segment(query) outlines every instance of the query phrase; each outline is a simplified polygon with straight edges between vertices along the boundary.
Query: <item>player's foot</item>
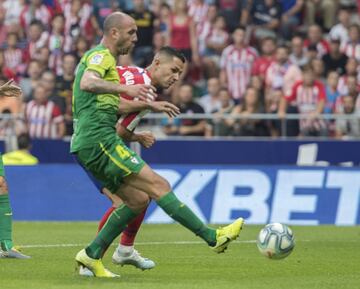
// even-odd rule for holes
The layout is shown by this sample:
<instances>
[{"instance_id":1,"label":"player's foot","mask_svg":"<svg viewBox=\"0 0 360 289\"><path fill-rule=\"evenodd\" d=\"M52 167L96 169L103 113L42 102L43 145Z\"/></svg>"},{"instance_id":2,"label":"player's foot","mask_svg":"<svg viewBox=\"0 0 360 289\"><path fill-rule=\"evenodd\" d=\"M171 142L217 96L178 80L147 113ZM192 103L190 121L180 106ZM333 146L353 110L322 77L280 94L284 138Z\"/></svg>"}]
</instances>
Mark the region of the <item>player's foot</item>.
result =
<instances>
[{"instance_id":1,"label":"player's foot","mask_svg":"<svg viewBox=\"0 0 360 289\"><path fill-rule=\"evenodd\" d=\"M223 253L227 248L231 241L235 240L239 235L244 224L244 220L243 218L239 218L234 222L226 227L220 228L216 230L216 244L212 249L217 253Z\"/></svg>"},{"instance_id":2,"label":"player's foot","mask_svg":"<svg viewBox=\"0 0 360 289\"><path fill-rule=\"evenodd\" d=\"M151 269L155 267L155 262L150 259L142 257L138 252L138 251L134 249L130 252L125 253L120 251L118 247L115 251L112 257L112 260L114 264L121 265L121 266L128 265L132 265L142 270L147 270Z\"/></svg>"},{"instance_id":3,"label":"player's foot","mask_svg":"<svg viewBox=\"0 0 360 289\"><path fill-rule=\"evenodd\" d=\"M9 249L11 250L4 251L0 249L0 258L5 258L22 259L27 259L31 258L31 257L24 254L20 252L20 251L13 247L13 248Z\"/></svg>"},{"instance_id":4,"label":"player's foot","mask_svg":"<svg viewBox=\"0 0 360 289\"><path fill-rule=\"evenodd\" d=\"M80 266L84 266L85 267L93 273L93 276L98 277L104 277L109 278L120 277L120 275L115 274L106 269L103 264L101 260L102 259L94 259L89 257L86 252L84 248L82 250L78 252L75 258L76 261L79 268L79 273L80 271Z\"/></svg>"}]
</instances>

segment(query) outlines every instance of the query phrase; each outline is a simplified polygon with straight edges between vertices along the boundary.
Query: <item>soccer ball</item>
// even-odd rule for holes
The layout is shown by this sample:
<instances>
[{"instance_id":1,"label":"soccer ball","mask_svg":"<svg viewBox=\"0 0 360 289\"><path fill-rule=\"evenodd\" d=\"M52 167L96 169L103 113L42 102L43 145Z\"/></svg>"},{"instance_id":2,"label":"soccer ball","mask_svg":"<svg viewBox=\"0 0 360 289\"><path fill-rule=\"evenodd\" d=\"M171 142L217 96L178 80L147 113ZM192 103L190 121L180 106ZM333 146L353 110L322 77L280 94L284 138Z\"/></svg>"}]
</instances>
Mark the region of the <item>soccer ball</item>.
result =
<instances>
[{"instance_id":1,"label":"soccer ball","mask_svg":"<svg viewBox=\"0 0 360 289\"><path fill-rule=\"evenodd\" d=\"M293 251L295 244L295 239L292 230L287 226L283 224L279 223L272 223L265 226L260 232L257 239L257 246L261 254L271 259L282 259L288 256Z\"/></svg>"}]
</instances>

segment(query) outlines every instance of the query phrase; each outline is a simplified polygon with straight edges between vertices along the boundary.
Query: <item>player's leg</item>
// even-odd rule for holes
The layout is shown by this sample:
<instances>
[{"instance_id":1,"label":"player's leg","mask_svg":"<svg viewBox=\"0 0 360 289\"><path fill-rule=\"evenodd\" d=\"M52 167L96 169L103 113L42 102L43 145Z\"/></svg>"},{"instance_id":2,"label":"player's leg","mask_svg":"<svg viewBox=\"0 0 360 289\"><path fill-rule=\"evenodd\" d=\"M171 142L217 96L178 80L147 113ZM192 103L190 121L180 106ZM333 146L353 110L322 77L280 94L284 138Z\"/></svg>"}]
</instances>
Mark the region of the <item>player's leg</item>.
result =
<instances>
[{"instance_id":1,"label":"player's leg","mask_svg":"<svg viewBox=\"0 0 360 289\"><path fill-rule=\"evenodd\" d=\"M4 169L1 154L0 157L0 258L9 258L26 259L31 258L23 254L14 248L12 240L12 212L9 199L8 188L4 175Z\"/></svg>"},{"instance_id":2,"label":"player's leg","mask_svg":"<svg viewBox=\"0 0 360 289\"><path fill-rule=\"evenodd\" d=\"M160 207L171 217L182 225L187 228L200 237L212 247L216 253L221 253L226 249L229 243L237 238L242 228L244 222L242 218L240 218L233 223L223 228L216 230L207 226L184 204L176 197L167 181L155 172L147 165L145 165L138 174L133 174L128 176L124 179L124 183L132 186L137 189L147 193L151 199L155 200ZM126 199L123 200L126 204Z\"/></svg>"},{"instance_id":3,"label":"player's leg","mask_svg":"<svg viewBox=\"0 0 360 289\"><path fill-rule=\"evenodd\" d=\"M134 248L134 242L138 231L145 216L146 208L142 213L137 216L125 229L121 235L119 245L115 251L113 257L119 256L119 258L113 258L114 263L121 265L129 264L143 270L155 268L155 263L151 260L147 258L143 258ZM81 166L92 182L98 189L101 193L108 197L112 204L112 205L105 213L99 222L98 231L99 232L107 221L113 211L123 203L121 199L117 195L113 194L100 182L88 171L75 156L75 159ZM80 275L88 276L92 276L92 272L88 270L81 265L79 271Z\"/></svg>"},{"instance_id":4,"label":"player's leg","mask_svg":"<svg viewBox=\"0 0 360 289\"><path fill-rule=\"evenodd\" d=\"M126 147L120 138L114 136L114 139L110 140L105 144L101 143L91 148L78 151L77 156L80 163L102 184L112 192L117 191L121 184L125 176L138 171L143 167L144 163L141 159L136 157L136 154ZM87 267L97 277L114 277L114 274L105 269L101 261L103 254L112 242L125 228L131 221L145 209L149 201L149 197L145 194L138 193L134 198L132 202L128 202L128 205L123 204L114 210L101 230L93 241L84 249L78 252L75 258L78 264Z\"/></svg>"},{"instance_id":5,"label":"player's leg","mask_svg":"<svg viewBox=\"0 0 360 289\"><path fill-rule=\"evenodd\" d=\"M151 269L155 267L155 262L150 259L142 257L139 253L134 247L135 238L139 230L144 218L147 208L145 208L133 221L128 224L122 233L119 244L115 251L114 251L112 259L115 264L123 266L124 265L132 265L139 269L144 270ZM114 209L118 207L123 204L122 199L117 195L113 194L105 188L101 191L112 201L112 206L106 213L102 219L99 225L98 231L100 231L104 225ZM130 195L134 194L134 188L130 188L128 192Z\"/></svg>"}]
</instances>

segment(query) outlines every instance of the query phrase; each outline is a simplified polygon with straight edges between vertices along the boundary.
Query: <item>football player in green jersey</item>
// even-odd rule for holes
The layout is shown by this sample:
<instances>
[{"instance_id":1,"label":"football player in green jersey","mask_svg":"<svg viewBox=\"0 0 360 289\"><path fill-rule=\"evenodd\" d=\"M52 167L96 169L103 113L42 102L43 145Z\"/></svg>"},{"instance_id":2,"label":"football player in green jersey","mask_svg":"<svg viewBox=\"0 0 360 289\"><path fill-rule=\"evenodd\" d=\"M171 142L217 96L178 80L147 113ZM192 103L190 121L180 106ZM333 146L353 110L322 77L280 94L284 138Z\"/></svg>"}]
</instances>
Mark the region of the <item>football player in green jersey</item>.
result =
<instances>
[{"instance_id":1,"label":"football player in green jersey","mask_svg":"<svg viewBox=\"0 0 360 289\"><path fill-rule=\"evenodd\" d=\"M173 116L179 113L178 109L169 103L164 102L161 107L160 102L128 101L120 101L119 92L134 96L123 88L119 90L118 77L115 70L115 54L130 52L121 45L128 42L130 49L136 40L136 26L133 18L121 13L116 13L107 17L104 24L104 36L100 45L86 53L80 61L74 83L73 96L74 128L71 150L77 157L79 162L105 187L112 193L120 196L124 203L113 211L106 223L91 244L78 253L75 258L78 264L87 267L95 277L115 277L119 276L104 268L101 259L104 252L112 242L135 217L144 210L151 198L171 217L203 239L215 252L220 253L226 249L230 242L237 238L243 225L243 219L240 218L228 226L216 230L207 226L184 204L180 202L174 194L168 182L154 171L134 152L128 148L116 133L117 113L121 107L122 113L125 106L134 111L147 109L166 112ZM175 64L180 69L170 70L168 78L175 80L179 79L185 64L184 58L180 55L170 55L170 62ZM156 88L148 87L142 96L139 91L137 96L142 97L148 96L149 90ZM117 21L109 21L116 16ZM120 41L122 37L127 41Z\"/></svg>"},{"instance_id":2,"label":"football player in green jersey","mask_svg":"<svg viewBox=\"0 0 360 289\"><path fill-rule=\"evenodd\" d=\"M3 163L1 153L0 156L0 258L7 258L26 259L31 258L23 254L16 249L13 244L12 239L12 212L10 204L7 183L5 177ZM11 80L6 83L0 87L0 95L7 97L20 97L22 93L21 88L13 84L13 80Z\"/></svg>"}]
</instances>

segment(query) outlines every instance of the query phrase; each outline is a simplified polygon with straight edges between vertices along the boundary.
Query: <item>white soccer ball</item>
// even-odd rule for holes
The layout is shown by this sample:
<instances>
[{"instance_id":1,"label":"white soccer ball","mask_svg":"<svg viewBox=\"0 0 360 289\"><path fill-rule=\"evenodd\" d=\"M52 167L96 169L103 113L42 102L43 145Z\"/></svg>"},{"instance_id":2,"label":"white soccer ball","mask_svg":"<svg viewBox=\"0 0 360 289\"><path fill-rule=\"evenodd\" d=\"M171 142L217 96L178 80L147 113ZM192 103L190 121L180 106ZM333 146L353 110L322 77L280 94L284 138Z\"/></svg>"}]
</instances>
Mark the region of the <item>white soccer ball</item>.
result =
<instances>
[{"instance_id":1,"label":"white soccer ball","mask_svg":"<svg viewBox=\"0 0 360 289\"><path fill-rule=\"evenodd\" d=\"M261 254L271 259L282 259L288 256L293 251L295 244L295 239L292 230L287 226L283 224L279 223L272 223L265 226L260 232L257 239L257 246Z\"/></svg>"}]
</instances>

